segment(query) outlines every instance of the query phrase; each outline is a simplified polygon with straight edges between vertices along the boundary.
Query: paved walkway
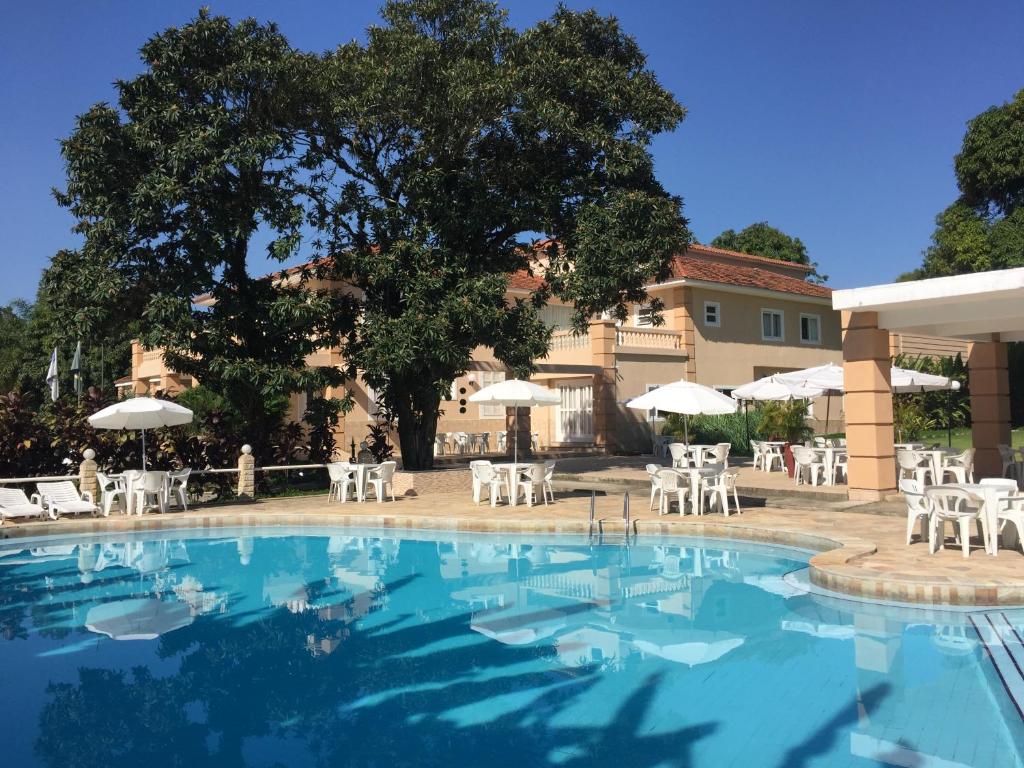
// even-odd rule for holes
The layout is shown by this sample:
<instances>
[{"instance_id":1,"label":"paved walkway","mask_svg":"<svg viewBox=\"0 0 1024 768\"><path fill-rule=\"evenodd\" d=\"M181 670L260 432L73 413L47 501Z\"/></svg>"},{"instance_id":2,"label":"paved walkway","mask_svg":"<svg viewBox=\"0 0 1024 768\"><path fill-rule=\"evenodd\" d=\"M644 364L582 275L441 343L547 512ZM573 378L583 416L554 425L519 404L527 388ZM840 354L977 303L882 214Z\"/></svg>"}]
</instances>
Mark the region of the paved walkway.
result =
<instances>
[{"instance_id":1,"label":"paved walkway","mask_svg":"<svg viewBox=\"0 0 1024 768\"><path fill-rule=\"evenodd\" d=\"M817 584L851 595L916 603L974 605L1024 605L1024 557L1019 550L1001 550L997 558L986 555L977 541L968 560L952 548L931 556L925 543L904 546L905 520L898 518L818 507L782 508L771 506L747 509L742 515L660 516L647 510L647 494L632 494L632 532L642 534L713 536L794 545L819 551L811 560L811 578ZM89 518L10 524L0 527L0 538L58 533L260 524L333 525L523 532L527 531L588 533L590 495L561 495L554 505L530 507L476 505L462 493L407 497L389 503L328 503L325 495L262 500L252 503L202 507L187 513L152 514L142 517ZM609 535L623 535L622 496L598 495L596 530Z\"/></svg>"}]
</instances>

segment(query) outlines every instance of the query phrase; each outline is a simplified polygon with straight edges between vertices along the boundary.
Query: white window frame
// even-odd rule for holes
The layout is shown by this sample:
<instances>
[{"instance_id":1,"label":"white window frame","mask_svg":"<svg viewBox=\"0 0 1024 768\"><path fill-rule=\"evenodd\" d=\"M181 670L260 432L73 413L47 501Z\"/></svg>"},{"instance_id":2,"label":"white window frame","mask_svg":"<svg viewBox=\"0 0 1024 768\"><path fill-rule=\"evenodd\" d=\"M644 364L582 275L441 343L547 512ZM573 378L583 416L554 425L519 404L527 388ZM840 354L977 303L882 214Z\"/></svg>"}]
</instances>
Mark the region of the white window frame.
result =
<instances>
[{"instance_id":1,"label":"white window frame","mask_svg":"<svg viewBox=\"0 0 1024 768\"><path fill-rule=\"evenodd\" d=\"M651 312L651 303L647 303L643 304L634 304L633 327L638 328L647 328L654 327L653 319L649 313ZM645 322L641 322L641 318L645 310L649 314Z\"/></svg>"},{"instance_id":2,"label":"white window frame","mask_svg":"<svg viewBox=\"0 0 1024 768\"><path fill-rule=\"evenodd\" d=\"M803 344L821 346L822 329L821 316L817 314L805 313L800 313L800 326L799 330L801 343ZM816 322L817 330L817 339L804 339L803 326L804 319L813 320Z\"/></svg>"},{"instance_id":3,"label":"white window frame","mask_svg":"<svg viewBox=\"0 0 1024 768\"><path fill-rule=\"evenodd\" d=\"M760 320L762 340L764 341L785 342L785 314L783 310L768 308L762 308L760 314ZM765 328L764 319L767 314L777 315L779 318L779 336L769 336L765 334Z\"/></svg>"},{"instance_id":4,"label":"white window frame","mask_svg":"<svg viewBox=\"0 0 1024 768\"><path fill-rule=\"evenodd\" d=\"M721 304L717 301L705 301L703 307L703 324L707 327L721 327ZM712 307L714 308L715 320L712 322L708 320L708 310Z\"/></svg>"},{"instance_id":5,"label":"white window frame","mask_svg":"<svg viewBox=\"0 0 1024 768\"><path fill-rule=\"evenodd\" d=\"M505 418L506 412L505 406L490 404L479 404L479 417L481 420L486 419L501 419ZM482 388L505 380L506 376L505 371L479 371L477 374L477 380Z\"/></svg>"}]
</instances>

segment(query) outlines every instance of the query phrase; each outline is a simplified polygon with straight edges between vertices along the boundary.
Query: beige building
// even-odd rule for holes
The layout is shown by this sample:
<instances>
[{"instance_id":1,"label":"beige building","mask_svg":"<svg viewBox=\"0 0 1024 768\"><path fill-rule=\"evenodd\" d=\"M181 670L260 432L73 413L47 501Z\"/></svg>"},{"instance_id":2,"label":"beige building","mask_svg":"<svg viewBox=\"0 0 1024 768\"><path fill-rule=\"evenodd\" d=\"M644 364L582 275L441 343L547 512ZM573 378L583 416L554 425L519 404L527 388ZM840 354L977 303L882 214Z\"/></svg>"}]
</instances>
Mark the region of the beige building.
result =
<instances>
[{"instance_id":1,"label":"beige building","mask_svg":"<svg viewBox=\"0 0 1024 768\"><path fill-rule=\"evenodd\" d=\"M534 380L557 391L561 402L553 408L532 409L529 427L543 447L594 446L623 451L639 451L650 447L651 426L646 414L627 409L623 403L651 388L684 378L727 391L767 374L842 361L840 319L831 306L831 289L807 281L809 267L695 244L674 260L669 280L648 286L648 293L664 302L663 323L655 326L648 307L635 305L625 323L595 317L586 334L576 335L570 328L571 307L552 303L543 312L554 333L548 357L538 361ZM503 379L509 374L488 348L477 348L466 373L454 381L438 427L439 432L489 433L492 450L496 444L496 433L506 429L508 415L503 408L470 403L467 398L482 387ZM160 389L174 392L194 384L188 377L180 377L163 366L160 350L147 351L135 345L131 375L117 384L127 392L142 394ZM339 447L365 438L375 415L375 393L359 379L347 384L356 406L346 415L339 437ZM524 297L540 286L543 278L519 272L510 280L509 297ZM325 350L310 359L310 364L341 364L337 350ZM291 418L299 421L305 409L305 394L293 396ZM833 403L832 428L839 428L840 403ZM824 418L824 406L814 404L811 418ZM278 277L287 280L291 270Z\"/></svg>"}]
</instances>

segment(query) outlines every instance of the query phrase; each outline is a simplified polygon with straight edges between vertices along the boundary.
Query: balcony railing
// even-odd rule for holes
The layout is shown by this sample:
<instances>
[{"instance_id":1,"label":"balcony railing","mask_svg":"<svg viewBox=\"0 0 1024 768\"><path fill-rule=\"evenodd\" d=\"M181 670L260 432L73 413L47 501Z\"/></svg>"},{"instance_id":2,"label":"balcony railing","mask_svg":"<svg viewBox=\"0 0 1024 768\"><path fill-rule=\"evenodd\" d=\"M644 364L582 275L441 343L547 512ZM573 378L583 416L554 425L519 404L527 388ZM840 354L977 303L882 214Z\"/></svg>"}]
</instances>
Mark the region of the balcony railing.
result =
<instances>
[{"instance_id":1,"label":"balcony railing","mask_svg":"<svg viewBox=\"0 0 1024 768\"><path fill-rule=\"evenodd\" d=\"M683 350L682 334L678 331L648 328L618 328L616 336L616 344L620 347L626 347L671 350Z\"/></svg>"},{"instance_id":2,"label":"balcony railing","mask_svg":"<svg viewBox=\"0 0 1024 768\"><path fill-rule=\"evenodd\" d=\"M590 343L588 334L577 334L571 331L559 331L552 334L551 343L550 347L551 351L557 351L588 348Z\"/></svg>"}]
</instances>

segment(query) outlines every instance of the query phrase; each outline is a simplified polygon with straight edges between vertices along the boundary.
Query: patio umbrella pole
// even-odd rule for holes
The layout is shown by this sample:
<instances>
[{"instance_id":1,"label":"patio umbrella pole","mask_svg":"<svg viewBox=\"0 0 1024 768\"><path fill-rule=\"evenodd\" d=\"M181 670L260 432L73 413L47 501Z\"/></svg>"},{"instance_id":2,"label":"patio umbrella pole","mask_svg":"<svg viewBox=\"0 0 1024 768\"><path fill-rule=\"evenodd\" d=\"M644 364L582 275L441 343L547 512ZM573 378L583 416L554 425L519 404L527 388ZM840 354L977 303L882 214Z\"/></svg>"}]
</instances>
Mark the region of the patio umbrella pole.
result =
<instances>
[{"instance_id":1,"label":"patio umbrella pole","mask_svg":"<svg viewBox=\"0 0 1024 768\"><path fill-rule=\"evenodd\" d=\"M689 446L688 429L688 415L684 413L684 429L685 443Z\"/></svg>"},{"instance_id":2,"label":"patio umbrella pole","mask_svg":"<svg viewBox=\"0 0 1024 768\"><path fill-rule=\"evenodd\" d=\"M830 410L831 396L831 392L828 393L827 400L827 404L825 426L825 433L826 440L829 433Z\"/></svg>"},{"instance_id":3,"label":"patio umbrella pole","mask_svg":"<svg viewBox=\"0 0 1024 768\"><path fill-rule=\"evenodd\" d=\"M517 458L518 450L518 413L519 407L515 405L514 410L514 460L513 464L517 464L518 460Z\"/></svg>"},{"instance_id":4,"label":"patio umbrella pole","mask_svg":"<svg viewBox=\"0 0 1024 768\"><path fill-rule=\"evenodd\" d=\"M141 429L142 437L142 456L143 472L147 471L146 470L146 460L145 437L145 429Z\"/></svg>"}]
</instances>

